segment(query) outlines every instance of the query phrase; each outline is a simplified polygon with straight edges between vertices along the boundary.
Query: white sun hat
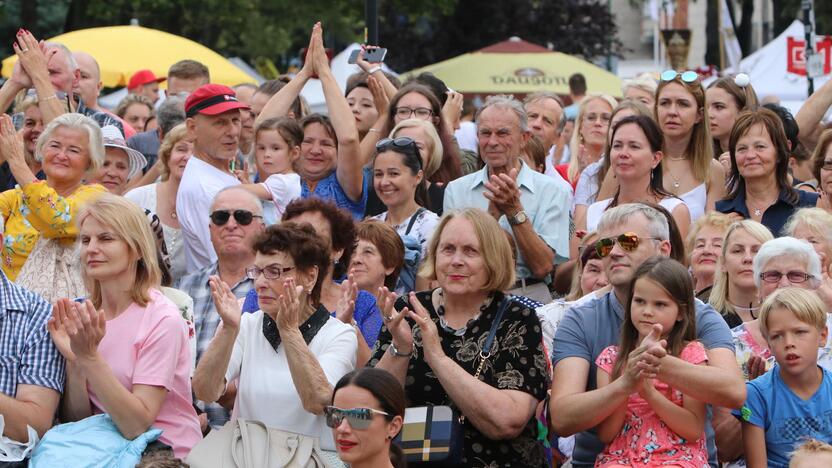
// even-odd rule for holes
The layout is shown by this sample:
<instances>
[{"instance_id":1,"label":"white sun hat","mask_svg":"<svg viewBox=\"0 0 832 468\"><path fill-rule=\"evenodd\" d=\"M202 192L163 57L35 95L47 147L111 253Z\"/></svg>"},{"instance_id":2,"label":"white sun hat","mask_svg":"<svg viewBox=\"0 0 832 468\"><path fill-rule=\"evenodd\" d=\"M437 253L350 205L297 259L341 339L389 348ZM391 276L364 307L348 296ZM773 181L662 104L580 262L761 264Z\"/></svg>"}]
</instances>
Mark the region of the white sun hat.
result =
<instances>
[{"instance_id":1,"label":"white sun hat","mask_svg":"<svg viewBox=\"0 0 832 468\"><path fill-rule=\"evenodd\" d=\"M122 149L128 155L128 180L141 173L147 164L147 160L142 153L127 146L124 137L117 127L112 125L102 126L102 137L105 148L109 147Z\"/></svg>"}]
</instances>

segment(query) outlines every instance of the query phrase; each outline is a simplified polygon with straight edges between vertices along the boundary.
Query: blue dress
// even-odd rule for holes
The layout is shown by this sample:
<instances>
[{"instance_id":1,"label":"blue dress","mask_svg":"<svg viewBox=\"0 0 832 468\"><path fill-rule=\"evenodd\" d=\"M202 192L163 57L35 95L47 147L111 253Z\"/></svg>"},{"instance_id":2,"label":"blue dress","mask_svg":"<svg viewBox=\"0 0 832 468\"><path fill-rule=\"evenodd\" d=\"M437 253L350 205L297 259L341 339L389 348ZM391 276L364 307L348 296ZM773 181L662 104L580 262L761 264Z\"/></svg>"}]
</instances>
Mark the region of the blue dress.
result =
<instances>
[{"instance_id":1,"label":"blue dress","mask_svg":"<svg viewBox=\"0 0 832 468\"><path fill-rule=\"evenodd\" d=\"M363 177L361 199L357 202L350 199L344 191L337 178L336 170L331 173L331 174L318 182L313 191L310 191L308 182L304 179L300 180L302 188L301 197L305 199L314 196L334 202L337 206L350 212L355 220L360 221L363 217L368 194L368 177Z\"/></svg>"}]
</instances>

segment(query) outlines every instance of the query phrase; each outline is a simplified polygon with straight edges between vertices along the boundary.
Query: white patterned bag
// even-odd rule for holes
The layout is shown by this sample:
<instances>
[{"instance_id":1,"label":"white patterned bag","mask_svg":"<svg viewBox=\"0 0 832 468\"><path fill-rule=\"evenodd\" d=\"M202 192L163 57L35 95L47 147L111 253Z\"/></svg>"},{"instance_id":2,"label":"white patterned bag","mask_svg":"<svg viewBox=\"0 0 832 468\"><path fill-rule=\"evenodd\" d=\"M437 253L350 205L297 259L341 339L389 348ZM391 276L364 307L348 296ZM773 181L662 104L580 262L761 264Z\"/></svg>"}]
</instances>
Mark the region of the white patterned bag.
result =
<instances>
[{"instance_id":1,"label":"white patterned bag","mask_svg":"<svg viewBox=\"0 0 832 468\"><path fill-rule=\"evenodd\" d=\"M48 302L52 303L61 298L71 298L84 297L88 294L81 275L80 264L80 245L78 241L70 243L64 238L65 245L60 239L51 239L41 236L36 243L19 273L15 283L22 287L37 293L44 297Z\"/></svg>"}]
</instances>

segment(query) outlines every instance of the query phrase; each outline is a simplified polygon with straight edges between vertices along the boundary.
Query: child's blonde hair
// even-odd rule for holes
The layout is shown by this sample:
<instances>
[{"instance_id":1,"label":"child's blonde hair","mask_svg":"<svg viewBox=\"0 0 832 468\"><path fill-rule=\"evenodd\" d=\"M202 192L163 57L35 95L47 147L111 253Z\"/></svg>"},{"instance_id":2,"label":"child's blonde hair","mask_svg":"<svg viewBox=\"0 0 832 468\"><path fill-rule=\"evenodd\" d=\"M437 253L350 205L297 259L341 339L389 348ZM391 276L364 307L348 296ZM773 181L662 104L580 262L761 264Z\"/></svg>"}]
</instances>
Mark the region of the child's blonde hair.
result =
<instances>
[{"instance_id":1,"label":"child's blonde hair","mask_svg":"<svg viewBox=\"0 0 832 468\"><path fill-rule=\"evenodd\" d=\"M832 456L832 445L826 443L813 438L810 438L798 447L791 455L789 466L791 468L797 468L801 466L799 463L798 456L810 456L820 454L827 454Z\"/></svg>"},{"instance_id":2,"label":"child's blonde hair","mask_svg":"<svg viewBox=\"0 0 832 468\"><path fill-rule=\"evenodd\" d=\"M790 287L777 290L767 297L762 305L759 319L760 329L764 337L768 338L768 326L767 321L772 312L777 309L784 309L793 313L798 320L821 330L825 329L827 316L825 305L814 291L798 288Z\"/></svg>"}]
</instances>

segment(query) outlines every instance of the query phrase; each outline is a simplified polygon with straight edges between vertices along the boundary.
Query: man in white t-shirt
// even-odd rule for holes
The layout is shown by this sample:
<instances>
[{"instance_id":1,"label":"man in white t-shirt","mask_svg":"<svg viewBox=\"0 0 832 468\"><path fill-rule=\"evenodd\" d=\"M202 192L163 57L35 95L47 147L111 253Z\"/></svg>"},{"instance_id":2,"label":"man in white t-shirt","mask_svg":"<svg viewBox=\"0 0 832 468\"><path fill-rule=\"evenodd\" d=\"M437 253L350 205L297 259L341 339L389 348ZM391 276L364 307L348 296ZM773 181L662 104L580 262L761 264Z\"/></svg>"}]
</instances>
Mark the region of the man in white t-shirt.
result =
<instances>
[{"instance_id":1,"label":"man in white t-shirt","mask_svg":"<svg viewBox=\"0 0 832 468\"><path fill-rule=\"evenodd\" d=\"M236 157L241 130L241 110L249 110L248 106L238 101L232 89L222 85L207 84L200 87L190 94L185 102L186 122L188 130L194 137L194 153L187 163L177 194L176 211L181 227L188 271L194 271L205 267L218 260L211 242L209 227L209 210L211 202L220 190L240 183L229 166Z\"/></svg>"}]
</instances>

